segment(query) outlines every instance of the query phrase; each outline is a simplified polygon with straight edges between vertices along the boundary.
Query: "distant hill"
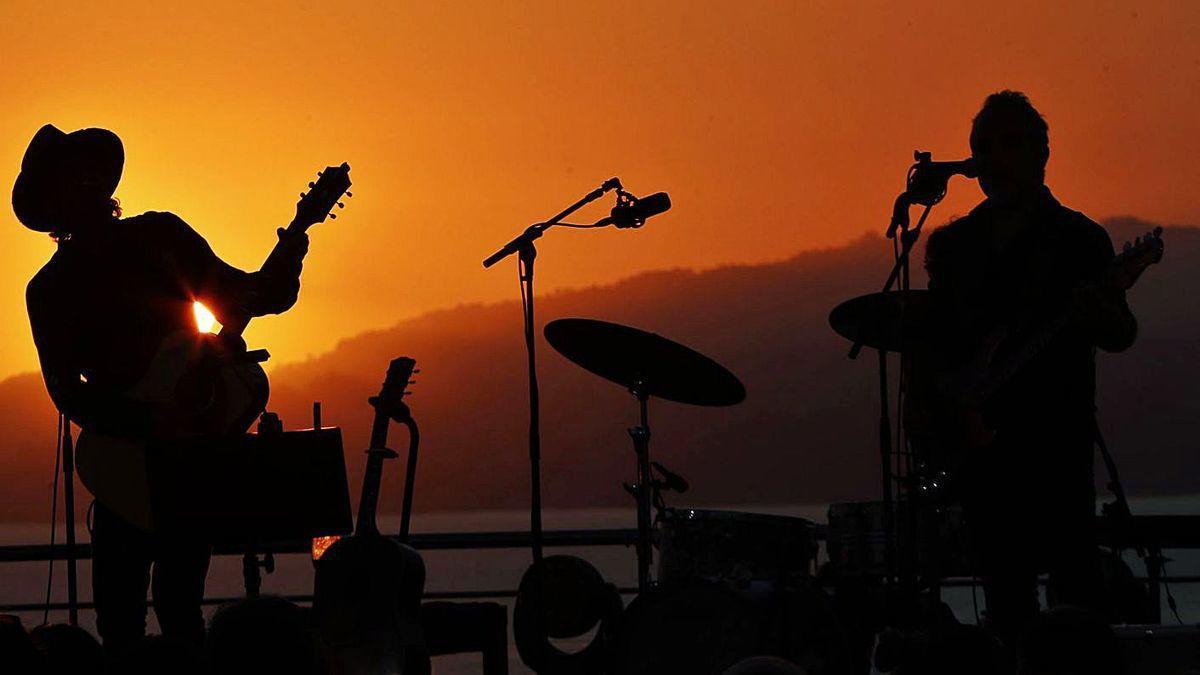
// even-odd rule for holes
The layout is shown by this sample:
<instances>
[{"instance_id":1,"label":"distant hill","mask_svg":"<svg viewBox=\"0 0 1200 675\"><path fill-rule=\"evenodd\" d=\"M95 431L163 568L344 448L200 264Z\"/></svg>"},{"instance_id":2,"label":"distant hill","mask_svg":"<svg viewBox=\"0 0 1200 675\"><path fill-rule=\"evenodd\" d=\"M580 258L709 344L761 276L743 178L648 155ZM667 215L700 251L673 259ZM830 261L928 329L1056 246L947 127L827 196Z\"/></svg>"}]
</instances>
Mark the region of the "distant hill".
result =
<instances>
[{"instance_id":1,"label":"distant hill","mask_svg":"<svg viewBox=\"0 0 1200 675\"><path fill-rule=\"evenodd\" d=\"M869 352L855 362L845 357L849 344L827 327L828 310L846 298L877 290L891 260L890 245L871 235L844 247L805 252L780 263L726 267L705 271L671 270L639 275L614 284L546 295L538 299L537 325L568 315L601 318L657 332L706 353L740 375L748 390L747 401L733 408L709 409L656 401L651 404L652 455L690 480L693 489L675 504L806 503L874 498L878 493L876 358ZM417 510L520 508L528 505L527 394L519 305L515 302L465 305L432 313L342 341L329 354L275 369L271 406L290 427L308 426L312 400L322 400L325 422L344 426L352 485L357 488L371 413L365 399L377 390L391 357L413 355L422 371L409 402L422 427L422 451L416 499ZM1142 327L1138 343L1125 354L1100 356L1100 401L1103 424L1132 493L1200 491L1200 476L1194 470L1200 434L1200 307L1193 290L1200 281L1200 228L1172 227L1166 230L1167 256L1129 295ZM543 491L546 508L628 505L621 481L633 479L633 453L625 429L636 421L636 403L626 392L571 365L539 338L543 444ZM0 495L0 515L9 519L41 518L46 514L53 458L53 417L38 375L23 375L0 383L0 422L6 426L4 493ZM1151 227L1131 217L1106 222L1117 244ZM396 463L386 501L397 504L400 465ZM391 445L403 450L404 430L394 427Z\"/></svg>"}]
</instances>

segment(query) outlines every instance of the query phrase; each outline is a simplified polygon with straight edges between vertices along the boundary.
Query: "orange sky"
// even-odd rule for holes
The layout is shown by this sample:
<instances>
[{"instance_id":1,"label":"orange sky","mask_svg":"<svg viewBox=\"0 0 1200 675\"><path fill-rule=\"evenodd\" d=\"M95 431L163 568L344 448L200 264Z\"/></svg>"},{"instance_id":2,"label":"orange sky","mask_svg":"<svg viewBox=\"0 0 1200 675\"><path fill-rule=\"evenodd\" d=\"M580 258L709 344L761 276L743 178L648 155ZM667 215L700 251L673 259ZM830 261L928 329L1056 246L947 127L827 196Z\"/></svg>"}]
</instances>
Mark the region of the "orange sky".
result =
<instances>
[{"instance_id":1,"label":"orange sky","mask_svg":"<svg viewBox=\"0 0 1200 675\"><path fill-rule=\"evenodd\" d=\"M539 290L609 281L644 269L772 260L881 229L915 147L945 159L966 156L969 119L988 92L1005 87L1025 89L1050 122L1052 152L1047 178L1062 201L1095 217L1129 213L1170 223L1200 223L1200 3L1006 3L992 15L969 3L667 2L415 3L197 3L189 10L149 1L102 8L7 1L0 29L0 182L7 195L27 141L41 124L109 127L124 139L128 162L118 195L129 213L170 209L194 225L228 262L256 268L272 245L274 228L289 221L298 192L320 166L350 161L355 195L341 219L314 228L300 302L289 314L255 322L247 333L251 345L270 347L276 364L329 349L338 339L446 304L518 297L513 262L486 272L479 261L523 226L550 215L614 174L634 193L669 190L675 207L640 231L550 232L540 245ZM0 228L0 313L0 377L37 367L23 301L24 284L53 250L48 238L23 229L7 207ZM974 185L956 178L940 217L968 209L980 196Z\"/></svg>"}]
</instances>

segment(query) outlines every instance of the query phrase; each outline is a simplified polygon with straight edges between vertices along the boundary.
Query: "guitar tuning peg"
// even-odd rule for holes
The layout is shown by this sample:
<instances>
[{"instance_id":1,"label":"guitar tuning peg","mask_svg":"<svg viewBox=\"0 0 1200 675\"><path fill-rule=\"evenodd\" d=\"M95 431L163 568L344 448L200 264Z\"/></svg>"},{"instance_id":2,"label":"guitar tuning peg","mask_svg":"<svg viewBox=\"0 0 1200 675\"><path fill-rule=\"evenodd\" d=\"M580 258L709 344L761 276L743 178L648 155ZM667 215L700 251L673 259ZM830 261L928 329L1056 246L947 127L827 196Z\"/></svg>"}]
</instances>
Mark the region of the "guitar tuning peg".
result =
<instances>
[{"instance_id":1,"label":"guitar tuning peg","mask_svg":"<svg viewBox=\"0 0 1200 675\"><path fill-rule=\"evenodd\" d=\"M416 380L414 379L408 381L408 384L415 384L416 382Z\"/></svg>"},{"instance_id":2,"label":"guitar tuning peg","mask_svg":"<svg viewBox=\"0 0 1200 675\"><path fill-rule=\"evenodd\" d=\"M317 174L318 176L322 176L323 174L323 172L322 171L318 171Z\"/></svg>"},{"instance_id":3,"label":"guitar tuning peg","mask_svg":"<svg viewBox=\"0 0 1200 675\"><path fill-rule=\"evenodd\" d=\"M299 194L302 199L306 197L306 193L304 192L299 193Z\"/></svg>"},{"instance_id":4,"label":"guitar tuning peg","mask_svg":"<svg viewBox=\"0 0 1200 675\"><path fill-rule=\"evenodd\" d=\"M421 373L421 370L419 369L415 369L411 372L414 374L418 374Z\"/></svg>"},{"instance_id":5,"label":"guitar tuning peg","mask_svg":"<svg viewBox=\"0 0 1200 675\"><path fill-rule=\"evenodd\" d=\"M313 188L314 186L314 182L311 182L311 181L307 184L309 188Z\"/></svg>"},{"instance_id":6,"label":"guitar tuning peg","mask_svg":"<svg viewBox=\"0 0 1200 675\"><path fill-rule=\"evenodd\" d=\"M339 202L335 205L337 205L337 208L344 208L344 203L340 202Z\"/></svg>"},{"instance_id":7,"label":"guitar tuning peg","mask_svg":"<svg viewBox=\"0 0 1200 675\"><path fill-rule=\"evenodd\" d=\"M337 218L336 214L331 213L327 215L330 217L328 218L335 219Z\"/></svg>"},{"instance_id":8,"label":"guitar tuning peg","mask_svg":"<svg viewBox=\"0 0 1200 675\"><path fill-rule=\"evenodd\" d=\"M402 393L405 395L410 395L413 393L409 390L406 390Z\"/></svg>"},{"instance_id":9,"label":"guitar tuning peg","mask_svg":"<svg viewBox=\"0 0 1200 675\"><path fill-rule=\"evenodd\" d=\"M350 192L348 191L344 193L346 197L353 197L353 194Z\"/></svg>"}]
</instances>

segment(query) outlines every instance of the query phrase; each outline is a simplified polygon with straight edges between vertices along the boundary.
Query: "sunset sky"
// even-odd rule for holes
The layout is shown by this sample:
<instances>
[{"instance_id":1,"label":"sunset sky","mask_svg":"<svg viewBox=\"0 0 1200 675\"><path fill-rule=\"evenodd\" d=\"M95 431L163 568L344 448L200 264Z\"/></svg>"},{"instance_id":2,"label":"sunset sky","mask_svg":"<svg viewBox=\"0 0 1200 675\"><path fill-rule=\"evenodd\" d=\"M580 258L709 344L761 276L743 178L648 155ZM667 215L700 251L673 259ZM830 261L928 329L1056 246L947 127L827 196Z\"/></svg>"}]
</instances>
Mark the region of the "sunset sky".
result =
<instances>
[{"instance_id":1,"label":"sunset sky","mask_svg":"<svg viewBox=\"0 0 1200 675\"><path fill-rule=\"evenodd\" d=\"M1024 89L1050 122L1049 183L1063 202L1096 218L1125 213L1175 225L1200 223L1200 3L1006 2L987 12L977 3L847 2L550 2L224 3L54 3L6 1L0 11L0 178L6 200L26 145L40 125L109 127L124 139L127 161L118 195L128 214L169 209L193 225L228 262L256 269L293 213L299 190L325 165L349 161L355 194L341 218L315 227L299 303L290 313L251 324L248 343L269 348L278 364L326 351L340 339L420 312L461 303L517 298L515 261L484 271L479 261L528 224L548 217L613 175L635 194L669 191L675 207L639 231L551 231L539 245L538 293L614 280L647 269L763 262L882 230L915 147L947 160L966 156L969 121L987 93L1002 88ZM24 285L54 250L49 238L22 228L6 205L0 234L0 377L37 368L24 305ZM966 210L981 197L975 185L957 178L935 221ZM589 221L604 215L611 199L579 215Z\"/></svg>"}]
</instances>

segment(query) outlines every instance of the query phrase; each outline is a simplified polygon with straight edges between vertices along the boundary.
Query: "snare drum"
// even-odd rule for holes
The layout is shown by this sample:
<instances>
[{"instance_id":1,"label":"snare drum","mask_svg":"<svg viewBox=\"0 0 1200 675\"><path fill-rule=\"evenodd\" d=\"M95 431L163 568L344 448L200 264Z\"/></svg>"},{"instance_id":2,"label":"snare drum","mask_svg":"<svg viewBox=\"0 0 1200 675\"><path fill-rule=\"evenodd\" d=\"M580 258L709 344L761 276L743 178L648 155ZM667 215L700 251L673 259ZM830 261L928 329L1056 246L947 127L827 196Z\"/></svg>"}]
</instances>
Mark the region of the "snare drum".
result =
<instances>
[{"instance_id":1,"label":"snare drum","mask_svg":"<svg viewBox=\"0 0 1200 675\"><path fill-rule=\"evenodd\" d=\"M812 578L817 551L814 523L805 519L785 516L730 511L668 508L662 510L657 521L659 556L658 581L663 587L676 588L698 583L718 583L738 592L766 592L802 587Z\"/></svg>"}]
</instances>

